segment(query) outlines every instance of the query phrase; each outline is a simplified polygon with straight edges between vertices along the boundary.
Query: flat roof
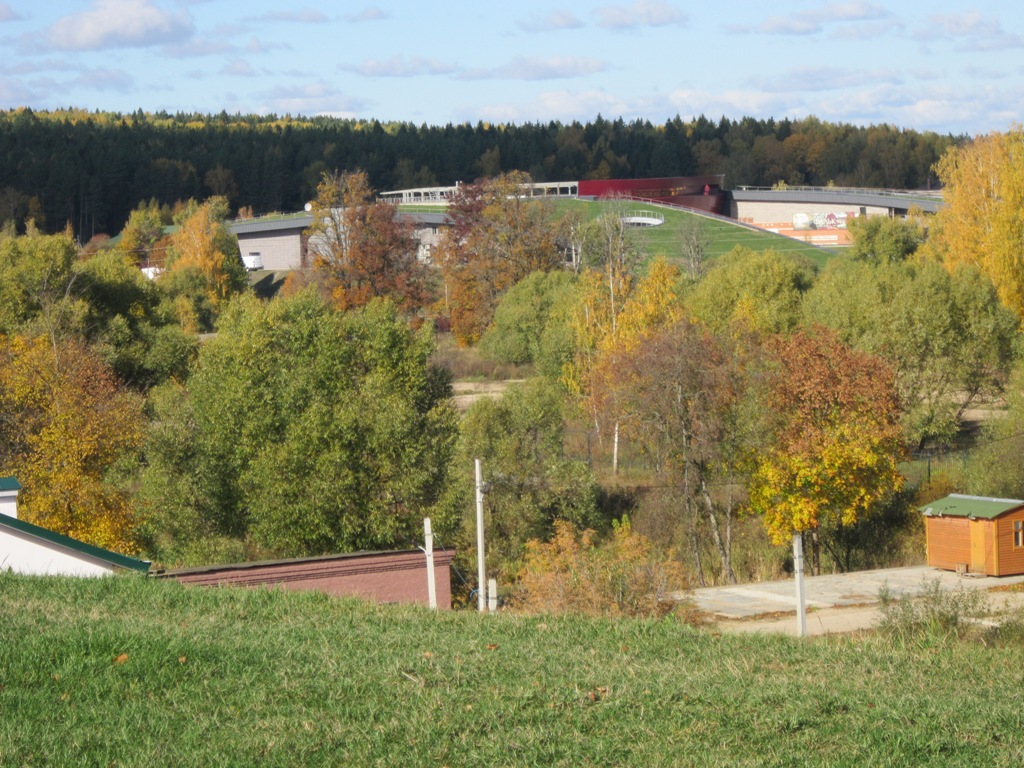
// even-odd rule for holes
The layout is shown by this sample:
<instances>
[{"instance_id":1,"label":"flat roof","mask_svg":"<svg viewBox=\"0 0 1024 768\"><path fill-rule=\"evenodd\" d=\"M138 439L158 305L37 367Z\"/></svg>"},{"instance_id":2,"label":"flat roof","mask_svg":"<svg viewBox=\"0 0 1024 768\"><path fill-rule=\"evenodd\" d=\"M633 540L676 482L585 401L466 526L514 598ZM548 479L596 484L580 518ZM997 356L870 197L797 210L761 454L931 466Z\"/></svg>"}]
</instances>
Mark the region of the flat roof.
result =
<instances>
[{"instance_id":1,"label":"flat roof","mask_svg":"<svg viewBox=\"0 0 1024 768\"><path fill-rule=\"evenodd\" d=\"M993 519L1005 513L1024 505L1024 500L994 498L974 496L959 494L952 494L946 497L919 508L926 516L949 516L985 519Z\"/></svg>"}]
</instances>

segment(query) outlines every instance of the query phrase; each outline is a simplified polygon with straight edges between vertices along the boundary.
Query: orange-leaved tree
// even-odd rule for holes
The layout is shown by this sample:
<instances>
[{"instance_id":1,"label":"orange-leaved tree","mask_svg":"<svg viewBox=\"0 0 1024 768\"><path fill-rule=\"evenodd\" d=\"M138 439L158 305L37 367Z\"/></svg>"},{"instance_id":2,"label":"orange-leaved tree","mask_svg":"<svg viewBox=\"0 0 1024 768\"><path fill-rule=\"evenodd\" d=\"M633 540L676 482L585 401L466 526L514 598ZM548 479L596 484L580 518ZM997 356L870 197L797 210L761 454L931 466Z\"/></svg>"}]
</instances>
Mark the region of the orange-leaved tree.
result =
<instances>
[{"instance_id":1,"label":"orange-leaved tree","mask_svg":"<svg viewBox=\"0 0 1024 768\"><path fill-rule=\"evenodd\" d=\"M563 255L556 242L557 225L545 201L526 196L524 187L531 179L526 173L512 172L493 179L459 187L448 212L453 224L442 236L438 252L445 283L445 310L451 321L452 331L459 343L465 345L476 343L491 322L500 297L514 284L535 271L549 271L563 265Z\"/></svg>"},{"instance_id":2,"label":"orange-leaved tree","mask_svg":"<svg viewBox=\"0 0 1024 768\"><path fill-rule=\"evenodd\" d=\"M397 206L375 199L365 171L340 173L325 173L318 186L316 199L312 203L314 221L309 230L309 247L314 259L315 273L325 286L335 306L343 310L364 306L377 297L389 297L404 313L412 313L426 306L431 294L427 267L418 259L418 245L410 225L398 217Z\"/></svg>"},{"instance_id":3,"label":"orange-leaved tree","mask_svg":"<svg viewBox=\"0 0 1024 768\"><path fill-rule=\"evenodd\" d=\"M809 531L812 537L812 567L815 574L820 572L820 529L827 524L835 528L851 525L901 488L903 480L897 466L904 453L893 369L883 359L847 348L831 330L819 327L775 339L779 365L771 387L771 407L778 420L776 433L770 447L759 454L750 487L750 507L762 515L767 532L776 545L786 542L794 533Z\"/></svg>"},{"instance_id":4,"label":"orange-leaved tree","mask_svg":"<svg viewBox=\"0 0 1024 768\"><path fill-rule=\"evenodd\" d=\"M73 340L55 344L50 337L14 337L0 339L0 472L16 476L24 487L21 516L27 521L95 545L126 553L137 551L133 537L134 519L127 495L108 481L108 475L123 459L131 457L141 444L143 422L141 397L126 390L99 357L87 347Z\"/></svg>"}]
</instances>

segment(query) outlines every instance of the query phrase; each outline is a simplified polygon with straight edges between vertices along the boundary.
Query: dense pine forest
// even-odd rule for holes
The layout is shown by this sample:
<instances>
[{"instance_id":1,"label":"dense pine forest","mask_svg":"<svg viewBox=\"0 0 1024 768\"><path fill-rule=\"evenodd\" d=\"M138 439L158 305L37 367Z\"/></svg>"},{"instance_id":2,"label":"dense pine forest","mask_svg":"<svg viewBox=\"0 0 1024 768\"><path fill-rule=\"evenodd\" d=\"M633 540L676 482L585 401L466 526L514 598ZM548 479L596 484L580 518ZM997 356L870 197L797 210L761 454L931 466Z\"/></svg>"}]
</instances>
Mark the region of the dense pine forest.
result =
<instances>
[{"instance_id":1,"label":"dense pine forest","mask_svg":"<svg viewBox=\"0 0 1024 768\"><path fill-rule=\"evenodd\" d=\"M0 113L0 224L33 219L42 231L57 232L70 225L81 242L99 234L117 234L139 202L153 200L162 205L216 195L225 196L233 209L251 208L254 213L299 209L314 196L324 171L366 171L371 187L380 190L452 184L513 170L525 171L538 181L725 173L728 186L790 184L858 186L908 189L933 187L938 183L931 168L950 145L963 143L965 138L878 125L867 127L825 123L812 117L800 120L675 118L663 124L596 118L592 123L499 125L485 123L435 126L317 117L90 112L73 110L46 112L19 109Z\"/></svg>"}]
</instances>

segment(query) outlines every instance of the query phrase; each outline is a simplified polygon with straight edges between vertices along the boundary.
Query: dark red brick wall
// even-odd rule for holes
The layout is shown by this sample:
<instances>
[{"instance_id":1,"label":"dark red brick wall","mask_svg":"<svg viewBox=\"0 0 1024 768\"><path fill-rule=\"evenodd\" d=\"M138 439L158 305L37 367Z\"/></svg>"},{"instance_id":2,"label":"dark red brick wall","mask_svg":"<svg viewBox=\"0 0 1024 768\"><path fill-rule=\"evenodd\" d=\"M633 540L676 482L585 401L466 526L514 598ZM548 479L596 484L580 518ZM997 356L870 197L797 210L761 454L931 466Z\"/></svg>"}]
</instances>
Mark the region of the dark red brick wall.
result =
<instances>
[{"instance_id":1,"label":"dark red brick wall","mask_svg":"<svg viewBox=\"0 0 1024 768\"><path fill-rule=\"evenodd\" d=\"M182 583L200 585L274 586L295 590L318 590L335 596L355 595L383 603L428 603L426 556L421 550L399 552L365 553L283 561L270 561L163 572L155 575L164 578L173 578ZM454 551L436 551L433 555L438 608L451 608L450 565Z\"/></svg>"}]
</instances>

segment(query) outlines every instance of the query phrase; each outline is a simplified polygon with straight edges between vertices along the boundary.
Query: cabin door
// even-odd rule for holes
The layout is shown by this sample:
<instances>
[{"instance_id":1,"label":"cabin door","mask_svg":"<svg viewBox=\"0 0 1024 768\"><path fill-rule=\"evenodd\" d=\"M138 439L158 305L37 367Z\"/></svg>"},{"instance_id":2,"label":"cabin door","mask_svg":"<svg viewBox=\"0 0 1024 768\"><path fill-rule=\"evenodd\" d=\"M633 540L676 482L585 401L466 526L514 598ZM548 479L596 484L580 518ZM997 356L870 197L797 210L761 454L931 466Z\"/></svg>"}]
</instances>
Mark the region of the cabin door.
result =
<instances>
[{"instance_id":1,"label":"cabin door","mask_svg":"<svg viewBox=\"0 0 1024 768\"><path fill-rule=\"evenodd\" d=\"M971 520L970 525L971 564L970 567L970 572L983 574L987 573L986 562L987 558L986 535L987 521Z\"/></svg>"}]
</instances>

